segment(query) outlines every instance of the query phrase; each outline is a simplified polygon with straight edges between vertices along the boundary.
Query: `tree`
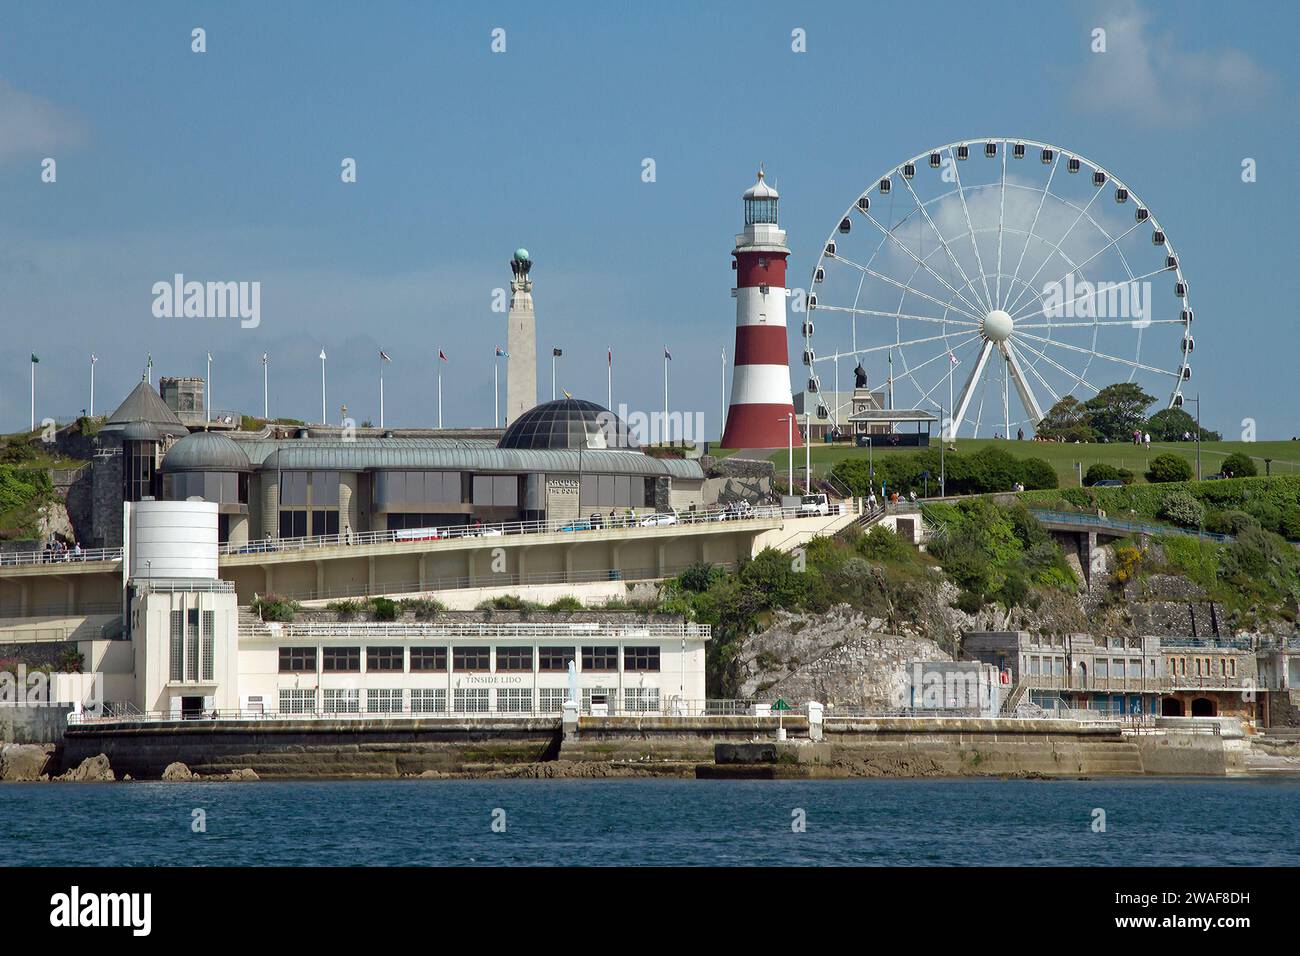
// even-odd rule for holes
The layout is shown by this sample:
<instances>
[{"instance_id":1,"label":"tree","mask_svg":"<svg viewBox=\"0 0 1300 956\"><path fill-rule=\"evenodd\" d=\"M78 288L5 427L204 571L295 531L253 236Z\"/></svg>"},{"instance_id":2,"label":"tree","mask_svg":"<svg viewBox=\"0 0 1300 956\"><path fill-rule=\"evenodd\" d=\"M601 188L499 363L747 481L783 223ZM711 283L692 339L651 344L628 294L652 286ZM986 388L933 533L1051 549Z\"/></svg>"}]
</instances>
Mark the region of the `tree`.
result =
<instances>
[{"instance_id":1,"label":"tree","mask_svg":"<svg viewBox=\"0 0 1300 956\"><path fill-rule=\"evenodd\" d=\"M1092 486L1103 480L1111 481L1120 479L1119 469L1111 465L1099 462L1092 465L1088 468L1083 480L1084 486Z\"/></svg>"},{"instance_id":2,"label":"tree","mask_svg":"<svg viewBox=\"0 0 1300 956\"><path fill-rule=\"evenodd\" d=\"M1146 410L1156 401L1155 397L1146 393L1136 383L1127 382L1113 384L1100 390L1098 394L1084 403L1092 429L1108 441L1119 442L1130 440L1134 431L1144 428L1146 421Z\"/></svg>"},{"instance_id":3,"label":"tree","mask_svg":"<svg viewBox=\"0 0 1300 956\"><path fill-rule=\"evenodd\" d=\"M1021 467L1020 480L1027 490L1054 489L1059 486L1059 478L1054 468L1044 460L1037 458L1025 458L1020 463Z\"/></svg>"},{"instance_id":4,"label":"tree","mask_svg":"<svg viewBox=\"0 0 1300 956\"><path fill-rule=\"evenodd\" d=\"M1168 453L1155 456L1150 461L1148 470L1145 474L1146 480L1151 483L1185 482L1191 479L1193 474L1192 467L1188 461L1179 455Z\"/></svg>"},{"instance_id":5,"label":"tree","mask_svg":"<svg viewBox=\"0 0 1300 956\"><path fill-rule=\"evenodd\" d=\"M1226 476L1237 477L1254 477L1258 474L1253 460L1242 452L1234 452L1225 458L1219 471Z\"/></svg>"},{"instance_id":6,"label":"tree","mask_svg":"<svg viewBox=\"0 0 1300 956\"><path fill-rule=\"evenodd\" d=\"M1049 409L1036 428L1037 435L1044 438L1089 442L1096 440L1096 435L1090 424L1088 411L1082 403L1072 396L1065 396Z\"/></svg>"},{"instance_id":7,"label":"tree","mask_svg":"<svg viewBox=\"0 0 1300 956\"><path fill-rule=\"evenodd\" d=\"M1152 415L1147 423L1147 430L1155 441L1182 441L1185 435L1195 438L1197 431L1195 419L1184 408L1172 407L1163 409ZM1221 441L1221 434L1201 427L1201 441Z\"/></svg>"}]
</instances>

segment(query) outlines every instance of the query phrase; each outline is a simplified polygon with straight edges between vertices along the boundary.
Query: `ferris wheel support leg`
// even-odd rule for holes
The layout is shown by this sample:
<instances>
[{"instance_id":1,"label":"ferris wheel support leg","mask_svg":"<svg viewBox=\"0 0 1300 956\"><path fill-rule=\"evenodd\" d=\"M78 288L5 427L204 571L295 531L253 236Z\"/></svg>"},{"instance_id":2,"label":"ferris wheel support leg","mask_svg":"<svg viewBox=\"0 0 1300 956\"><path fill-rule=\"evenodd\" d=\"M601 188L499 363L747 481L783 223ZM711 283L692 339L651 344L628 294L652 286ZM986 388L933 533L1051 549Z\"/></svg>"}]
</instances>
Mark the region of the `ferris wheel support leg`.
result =
<instances>
[{"instance_id":1,"label":"ferris wheel support leg","mask_svg":"<svg viewBox=\"0 0 1300 956\"><path fill-rule=\"evenodd\" d=\"M975 387L982 375L988 359L993 349L992 341L985 340L978 357L956 404L956 409L951 413L952 417L951 435L954 439L959 431L973 397Z\"/></svg>"},{"instance_id":2,"label":"ferris wheel support leg","mask_svg":"<svg viewBox=\"0 0 1300 956\"><path fill-rule=\"evenodd\" d=\"M1030 386L1021 366L1020 358L1010 342L1005 342L1002 347L1012 374L1020 399L1035 428L1044 416L1040 405Z\"/></svg>"}]
</instances>

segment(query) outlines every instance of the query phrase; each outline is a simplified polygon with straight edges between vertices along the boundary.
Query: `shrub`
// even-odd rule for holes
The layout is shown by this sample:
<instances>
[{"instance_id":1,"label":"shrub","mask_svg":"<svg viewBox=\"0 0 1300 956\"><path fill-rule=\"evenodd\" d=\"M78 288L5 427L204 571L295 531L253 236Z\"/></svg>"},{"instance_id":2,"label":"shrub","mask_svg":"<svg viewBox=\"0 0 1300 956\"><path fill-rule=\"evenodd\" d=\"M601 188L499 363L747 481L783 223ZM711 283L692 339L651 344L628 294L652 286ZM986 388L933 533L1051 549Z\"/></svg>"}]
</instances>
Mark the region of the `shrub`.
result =
<instances>
[{"instance_id":1,"label":"shrub","mask_svg":"<svg viewBox=\"0 0 1300 956\"><path fill-rule=\"evenodd\" d=\"M1189 462L1181 456L1169 453L1164 453L1151 459L1145 476L1148 482L1153 483L1181 482L1188 481L1192 478L1193 470Z\"/></svg>"},{"instance_id":2,"label":"shrub","mask_svg":"<svg viewBox=\"0 0 1300 956\"><path fill-rule=\"evenodd\" d=\"M396 602L386 597L375 597L370 600L371 615L373 620L379 622L391 622L396 620L398 616L398 607Z\"/></svg>"},{"instance_id":3,"label":"shrub","mask_svg":"<svg viewBox=\"0 0 1300 956\"><path fill-rule=\"evenodd\" d=\"M1120 480L1119 468L1103 463L1095 463L1089 467L1084 477L1083 484L1091 487L1101 481Z\"/></svg>"},{"instance_id":4,"label":"shrub","mask_svg":"<svg viewBox=\"0 0 1300 956\"><path fill-rule=\"evenodd\" d=\"M1131 580L1135 577L1140 569L1143 559L1143 553L1137 548L1130 545L1121 545L1115 550L1116 566L1114 576L1115 580L1122 584Z\"/></svg>"},{"instance_id":5,"label":"shrub","mask_svg":"<svg viewBox=\"0 0 1300 956\"><path fill-rule=\"evenodd\" d=\"M557 599L546 606L546 610L554 612L565 612L580 611L584 609L584 605L577 597L570 595L566 595Z\"/></svg>"},{"instance_id":6,"label":"shrub","mask_svg":"<svg viewBox=\"0 0 1300 956\"><path fill-rule=\"evenodd\" d=\"M327 609L335 613L339 621L350 621L366 607L365 602L359 600L347 599L330 602L326 605Z\"/></svg>"},{"instance_id":7,"label":"shrub","mask_svg":"<svg viewBox=\"0 0 1300 956\"><path fill-rule=\"evenodd\" d=\"M439 613L447 610L446 606L439 600L430 598L414 598L412 599L404 599L399 602L399 606L403 612L409 611L418 620L431 620Z\"/></svg>"},{"instance_id":8,"label":"shrub","mask_svg":"<svg viewBox=\"0 0 1300 956\"><path fill-rule=\"evenodd\" d=\"M900 563L909 561L915 557L916 551L905 537L879 525L875 525L858 540L857 551L870 560Z\"/></svg>"},{"instance_id":9,"label":"shrub","mask_svg":"<svg viewBox=\"0 0 1300 956\"><path fill-rule=\"evenodd\" d=\"M1237 510L1229 510L1210 514L1205 520L1205 529L1214 533L1236 536L1242 533L1246 528L1259 526L1258 520L1250 514Z\"/></svg>"},{"instance_id":10,"label":"shrub","mask_svg":"<svg viewBox=\"0 0 1300 956\"><path fill-rule=\"evenodd\" d=\"M1300 505L1290 505L1282 508L1280 514L1279 532L1288 539L1295 540L1300 540Z\"/></svg>"},{"instance_id":11,"label":"shrub","mask_svg":"<svg viewBox=\"0 0 1300 956\"><path fill-rule=\"evenodd\" d=\"M1185 491L1177 490L1169 493L1160 506L1157 516L1183 527L1200 527L1205 519L1205 507L1195 498Z\"/></svg>"},{"instance_id":12,"label":"shrub","mask_svg":"<svg viewBox=\"0 0 1300 956\"><path fill-rule=\"evenodd\" d=\"M697 593L707 591L719 575L722 570L707 562L699 561L688 566L678 576L678 582L682 588L688 591Z\"/></svg>"},{"instance_id":13,"label":"shrub","mask_svg":"<svg viewBox=\"0 0 1300 956\"><path fill-rule=\"evenodd\" d=\"M503 595L484 600L477 605L477 609L484 610L517 610L522 611L531 609L537 606L533 602L529 602L516 595Z\"/></svg>"},{"instance_id":14,"label":"shrub","mask_svg":"<svg viewBox=\"0 0 1300 956\"><path fill-rule=\"evenodd\" d=\"M1233 452L1224 459L1220 469L1222 474L1237 478L1253 477L1257 476L1257 469L1253 459L1241 452Z\"/></svg>"},{"instance_id":15,"label":"shrub","mask_svg":"<svg viewBox=\"0 0 1300 956\"><path fill-rule=\"evenodd\" d=\"M1059 485L1059 480L1055 469L1044 460L1037 458L1026 458L1021 461L1020 481L1027 490L1056 489Z\"/></svg>"},{"instance_id":16,"label":"shrub","mask_svg":"<svg viewBox=\"0 0 1300 956\"><path fill-rule=\"evenodd\" d=\"M968 614L976 614L984 607L984 601L981 595L970 591L962 591L957 597L953 604L954 607Z\"/></svg>"},{"instance_id":17,"label":"shrub","mask_svg":"<svg viewBox=\"0 0 1300 956\"><path fill-rule=\"evenodd\" d=\"M290 622L294 619L295 613L301 609L301 605L296 601L273 594L267 594L256 597L250 606L252 611L264 621L281 622Z\"/></svg>"}]
</instances>

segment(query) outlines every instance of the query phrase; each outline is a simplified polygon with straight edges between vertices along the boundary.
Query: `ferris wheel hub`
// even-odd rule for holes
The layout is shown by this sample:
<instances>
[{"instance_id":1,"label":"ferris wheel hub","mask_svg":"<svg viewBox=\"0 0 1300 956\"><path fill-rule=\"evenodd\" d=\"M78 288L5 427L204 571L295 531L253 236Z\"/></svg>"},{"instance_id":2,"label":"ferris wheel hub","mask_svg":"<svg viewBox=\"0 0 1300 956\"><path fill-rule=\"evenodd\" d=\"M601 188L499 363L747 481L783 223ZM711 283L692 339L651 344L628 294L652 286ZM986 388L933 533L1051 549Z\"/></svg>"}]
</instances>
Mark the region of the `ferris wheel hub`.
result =
<instances>
[{"instance_id":1,"label":"ferris wheel hub","mask_svg":"<svg viewBox=\"0 0 1300 956\"><path fill-rule=\"evenodd\" d=\"M987 313L981 321L981 333L985 339L996 344L1001 344L1010 337L1014 328L1014 322L1012 317L1007 311L996 309Z\"/></svg>"}]
</instances>

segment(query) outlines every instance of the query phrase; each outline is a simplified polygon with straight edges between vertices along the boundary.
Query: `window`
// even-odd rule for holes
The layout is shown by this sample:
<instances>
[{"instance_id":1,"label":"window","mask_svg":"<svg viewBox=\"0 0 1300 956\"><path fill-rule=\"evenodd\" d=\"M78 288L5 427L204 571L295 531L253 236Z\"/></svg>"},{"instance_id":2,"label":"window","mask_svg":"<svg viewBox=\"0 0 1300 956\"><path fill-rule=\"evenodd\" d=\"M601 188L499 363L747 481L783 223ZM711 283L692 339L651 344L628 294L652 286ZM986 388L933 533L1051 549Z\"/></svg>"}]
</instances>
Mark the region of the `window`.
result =
<instances>
[{"instance_id":1,"label":"window","mask_svg":"<svg viewBox=\"0 0 1300 956\"><path fill-rule=\"evenodd\" d=\"M1235 677L1237 676L1237 672L1236 659L1229 659L1230 676Z\"/></svg>"},{"instance_id":2,"label":"window","mask_svg":"<svg viewBox=\"0 0 1300 956\"><path fill-rule=\"evenodd\" d=\"M367 704L366 709L368 713L395 714L403 712L403 690L399 688L387 689L381 689L369 688L367 692Z\"/></svg>"},{"instance_id":3,"label":"window","mask_svg":"<svg viewBox=\"0 0 1300 956\"><path fill-rule=\"evenodd\" d=\"M489 713L489 688L456 688L454 692L453 703L455 713Z\"/></svg>"},{"instance_id":4,"label":"window","mask_svg":"<svg viewBox=\"0 0 1300 956\"><path fill-rule=\"evenodd\" d=\"M511 476L474 475L472 485L472 503L481 506L499 506L518 507L518 477Z\"/></svg>"},{"instance_id":5,"label":"window","mask_svg":"<svg viewBox=\"0 0 1300 956\"><path fill-rule=\"evenodd\" d=\"M325 647L323 651L323 672L360 672L360 662L361 656L359 647Z\"/></svg>"},{"instance_id":6,"label":"window","mask_svg":"<svg viewBox=\"0 0 1300 956\"><path fill-rule=\"evenodd\" d=\"M410 672L442 672L447 670L447 649L443 647L411 647L410 652Z\"/></svg>"},{"instance_id":7,"label":"window","mask_svg":"<svg viewBox=\"0 0 1300 956\"><path fill-rule=\"evenodd\" d=\"M1126 674L1125 660L1121 659L1117 659L1112 662L1113 666L1112 672L1112 676L1116 678L1124 678Z\"/></svg>"},{"instance_id":8,"label":"window","mask_svg":"<svg viewBox=\"0 0 1300 956\"><path fill-rule=\"evenodd\" d=\"M404 648L400 646L380 646L367 648L367 658L366 667L367 671L379 671L402 672L404 668Z\"/></svg>"},{"instance_id":9,"label":"window","mask_svg":"<svg viewBox=\"0 0 1300 956\"><path fill-rule=\"evenodd\" d=\"M188 608L186 618L185 655L185 672L187 681L197 682L199 678L199 650L200 646L199 623L199 610L195 608Z\"/></svg>"},{"instance_id":10,"label":"window","mask_svg":"<svg viewBox=\"0 0 1300 956\"><path fill-rule=\"evenodd\" d=\"M532 688L502 688L497 691L496 710L501 713L532 713Z\"/></svg>"},{"instance_id":11,"label":"window","mask_svg":"<svg viewBox=\"0 0 1300 956\"><path fill-rule=\"evenodd\" d=\"M1053 658L1052 662L1053 672L1053 676L1062 677L1064 673L1064 658Z\"/></svg>"},{"instance_id":12,"label":"window","mask_svg":"<svg viewBox=\"0 0 1300 956\"><path fill-rule=\"evenodd\" d=\"M446 709L446 688L419 688L410 690L412 713L443 713Z\"/></svg>"},{"instance_id":13,"label":"window","mask_svg":"<svg viewBox=\"0 0 1300 956\"><path fill-rule=\"evenodd\" d=\"M313 714L315 710L315 700L316 694L315 689L280 689L279 694L279 711L283 714Z\"/></svg>"},{"instance_id":14,"label":"window","mask_svg":"<svg viewBox=\"0 0 1300 956\"><path fill-rule=\"evenodd\" d=\"M339 473L332 471L292 471L280 473L280 511L279 515L280 537L298 537L337 534L339 530Z\"/></svg>"},{"instance_id":15,"label":"window","mask_svg":"<svg viewBox=\"0 0 1300 956\"><path fill-rule=\"evenodd\" d=\"M542 713L560 713L563 708L563 703L568 697L568 689L560 688L539 688L539 708Z\"/></svg>"},{"instance_id":16,"label":"window","mask_svg":"<svg viewBox=\"0 0 1300 956\"><path fill-rule=\"evenodd\" d=\"M215 611L205 610L202 613L202 639L201 643L202 661L201 667L203 680L208 681L214 680L215 622Z\"/></svg>"},{"instance_id":17,"label":"window","mask_svg":"<svg viewBox=\"0 0 1300 956\"><path fill-rule=\"evenodd\" d=\"M1109 672L1108 661L1104 659L1100 659L1096 661L1096 678L1109 678Z\"/></svg>"},{"instance_id":18,"label":"window","mask_svg":"<svg viewBox=\"0 0 1300 956\"><path fill-rule=\"evenodd\" d=\"M313 647L280 647L279 652L279 672L284 673L299 673L304 672L315 673L317 666L317 649Z\"/></svg>"},{"instance_id":19,"label":"window","mask_svg":"<svg viewBox=\"0 0 1300 956\"><path fill-rule=\"evenodd\" d=\"M656 646L647 646L645 647L625 647L624 652L624 671L658 672L660 668L660 648Z\"/></svg>"},{"instance_id":20,"label":"window","mask_svg":"<svg viewBox=\"0 0 1300 956\"><path fill-rule=\"evenodd\" d=\"M566 672L570 661L575 661L575 648L569 647L543 646L538 649L539 659L539 670L553 672Z\"/></svg>"},{"instance_id":21,"label":"window","mask_svg":"<svg viewBox=\"0 0 1300 956\"><path fill-rule=\"evenodd\" d=\"M618 646L583 646L582 651L582 661L581 666L583 671L618 671Z\"/></svg>"},{"instance_id":22,"label":"window","mask_svg":"<svg viewBox=\"0 0 1300 956\"><path fill-rule=\"evenodd\" d=\"M453 668L457 671L490 671L490 649L486 647L463 646L453 648Z\"/></svg>"},{"instance_id":23,"label":"window","mask_svg":"<svg viewBox=\"0 0 1300 956\"><path fill-rule=\"evenodd\" d=\"M360 690L353 688L326 688L324 692L324 704L323 713L328 714L360 714Z\"/></svg>"},{"instance_id":24,"label":"window","mask_svg":"<svg viewBox=\"0 0 1300 956\"><path fill-rule=\"evenodd\" d=\"M1041 658L1037 656L1031 656L1029 659L1029 675L1040 675Z\"/></svg>"},{"instance_id":25,"label":"window","mask_svg":"<svg viewBox=\"0 0 1300 956\"><path fill-rule=\"evenodd\" d=\"M660 697L658 688L624 688L624 712L629 713L649 713L658 712L660 708Z\"/></svg>"},{"instance_id":26,"label":"window","mask_svg":"<svg viewBox=\"0 0 1300 956\"><path fill-rule=\"evenodd\" d=\"M603 687L594 687L590 688L583 688L581 692L582 696L581 709L583 713L591 714L592 697L602 697L608 705L611 705L611 711L615 709L617 702L615 689Z\"/></svg>"},{"instance_id":27,"label":"window","mask_svg":"<svg viewBox=\"0 0 1300 956\"><path fill-rule=\"evenodd\" d=\"M169 673L169 681L181 681L183 677L183 611L173 609L170 613Z\"/></svg>"},{"instance_id":28,"label":"window","mask_svg":"<svg viewBox=\"0 0 1300 956\"><path fill-rule=\"evenodd\" d=\"M496 672L516 671L531 672L533 668L533 649L529 647L497 647L496 652Z\"/></svg>"}]
</instances>

